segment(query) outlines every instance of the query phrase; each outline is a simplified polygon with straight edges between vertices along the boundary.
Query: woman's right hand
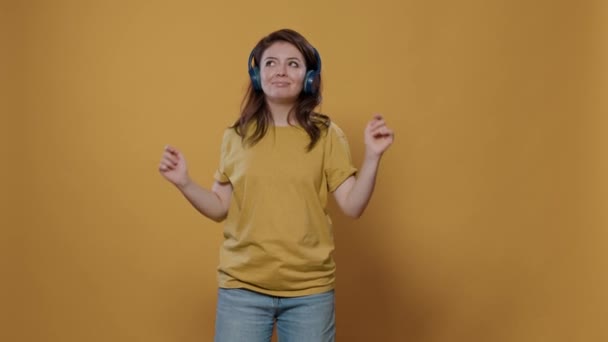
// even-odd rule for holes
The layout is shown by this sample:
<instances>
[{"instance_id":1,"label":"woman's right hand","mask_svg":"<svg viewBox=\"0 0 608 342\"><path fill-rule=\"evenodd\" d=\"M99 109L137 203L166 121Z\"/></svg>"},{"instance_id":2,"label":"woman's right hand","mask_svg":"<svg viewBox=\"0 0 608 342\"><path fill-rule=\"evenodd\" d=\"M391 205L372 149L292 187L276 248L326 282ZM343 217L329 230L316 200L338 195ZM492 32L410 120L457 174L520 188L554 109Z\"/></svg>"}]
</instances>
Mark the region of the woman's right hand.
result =
<instances>
[{"instance_id":1,"label":"woman's right hand","mask_svg":"<svg viewBox=\"0 0 608 342\"><path fill-rule=\"evenodd\" d=\"M178 187L185 187L190 181L189 174L188 176L186 161L182 154L172 146L166 145L159 166L159 171L163 177Z\"/></svg>"}]
</instances>

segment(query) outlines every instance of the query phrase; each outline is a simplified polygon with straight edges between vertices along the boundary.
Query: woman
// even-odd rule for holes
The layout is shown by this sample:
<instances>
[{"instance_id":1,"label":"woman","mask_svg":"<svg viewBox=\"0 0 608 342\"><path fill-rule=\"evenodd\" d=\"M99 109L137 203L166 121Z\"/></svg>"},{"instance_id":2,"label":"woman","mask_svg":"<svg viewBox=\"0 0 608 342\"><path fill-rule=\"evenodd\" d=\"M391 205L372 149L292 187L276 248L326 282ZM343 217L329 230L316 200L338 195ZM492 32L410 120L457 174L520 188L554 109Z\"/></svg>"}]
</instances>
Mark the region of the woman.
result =
<instances>
[{"instance_id":1,"label":"woman","mask_svg":"<svg viewBox=\"0 0 608 342\"><path fill-rule=\"evenodd\" d=\"M333 341L335 336L333 238L331 221L326 211L328 194L332 193L338 205L346 215L356 218L362 214L372 194L381 156L394 140L393 133L386 125L382 117L376 115L365 129L365 158L359 170L353 167L347 140L340 128L327 117L313 111L321 102L321 60L319 55L303 36L293 30L283 29L272 33L259 41L249 57L250 86L245 98L240 118L224 133L219 167L215 175L215 181L210 190L202 188L189 178L184 157L178 150L170 146L166 147L159 166L160 173L178 188L192 205L205 216L218 222L226 220L218 270L219 290L216 321L215 341L269 342L276 321L279 341Z\"/></svg>"}]
</instances>

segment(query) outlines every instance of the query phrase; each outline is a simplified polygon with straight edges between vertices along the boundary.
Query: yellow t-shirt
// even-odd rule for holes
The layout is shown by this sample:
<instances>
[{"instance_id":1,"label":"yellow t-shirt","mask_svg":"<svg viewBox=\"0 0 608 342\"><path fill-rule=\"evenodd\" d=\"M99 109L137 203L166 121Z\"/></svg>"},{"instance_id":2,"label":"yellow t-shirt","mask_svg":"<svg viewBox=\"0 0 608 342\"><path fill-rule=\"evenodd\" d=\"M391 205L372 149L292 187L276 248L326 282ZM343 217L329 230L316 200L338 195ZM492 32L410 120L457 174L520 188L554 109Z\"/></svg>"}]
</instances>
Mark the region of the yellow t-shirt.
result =
<instances>
[{"instance_id":1,"label":"yellow t-shirt","mask_svg":"<svg viewBox=\"0 0 608 342\"><path fill-rule=\"evenodd\" d=\"M222 142L220 165L214 177L218 182L231 182L233 189L232 198L224 228L224 241L220 249L220 261L218 269L219 286L223 288L244 288L269 295L290 297L320 293L333 289L335 265L332 255L334 248L332 224L326 209L328 195L357 170L353 165L347 140L344 134L336 124L331 123L329 127L323 129L320 139L311 151L306 150L311 139L303 128L290 126L284 127L270 126L264 138L252 146L244 146L240 136L232 129L226 129Z\"/></svg>"}]
</instances>

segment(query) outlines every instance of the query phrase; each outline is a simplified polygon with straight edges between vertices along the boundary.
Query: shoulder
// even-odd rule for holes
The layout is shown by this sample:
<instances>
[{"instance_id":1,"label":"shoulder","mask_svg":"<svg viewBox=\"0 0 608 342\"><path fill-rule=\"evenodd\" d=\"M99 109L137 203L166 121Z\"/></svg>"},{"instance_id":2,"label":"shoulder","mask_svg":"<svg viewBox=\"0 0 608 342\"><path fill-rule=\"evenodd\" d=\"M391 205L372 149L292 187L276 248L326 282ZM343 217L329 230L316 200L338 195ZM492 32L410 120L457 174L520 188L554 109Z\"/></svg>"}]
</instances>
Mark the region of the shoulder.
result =
<instances>
[{"instance_id":1,"label":"shoulder","mask_svg":"<svg viewBox=\"0 0 608 342\"><path fill-rule=\"evenodd\" d=\"M339 125L332 120L323 130L321 137L326 150L340 150L342 147L348 150L349 146L348 140L345 133Z\"/></svg>"},{"instance_id":2,"label":"shoulder","mask_svg":"<svg viewBox=\"0 0 608 342\"><path fill-rule=\"evenodd\" d=\"M223 133L223 138L224 140L229 139L231 139L235 137L240 137L235 128L233 127L229 127L225 129Z\"/></svg>"},{"instance_id":3,"label":"shoulder","mask_svg":"<svg viewBox=\"0 0 608 342\"><path fill-rule=\"evenodd\" d=\"M222 137L222 147L225 149L230 148L233 146L240 145L242 141L241 137L235 128L231 127L229 127L224 130Z\"/></svg>"},{"instance_id":4,"label":"shoulder","mask_svg":"<svg viewBox=\"0 0 608 342\"><path fill-rule=\"evenodd\" d=\"M324 132L328 136L344 136L344 133L337 123L333 121L330 117L324 114L318 113L314 113L312 117L312 121L321 129L321 132Z\"/></svg>"},{"instance_id":5,"label":"shoulder","mask_svg":"<svg viewBox=\"0 0 608 342\"><path fill-rule=\"evenodd\" d=\"M332 120L327 128L327 135L330 137L346 138L346 135L339 125L333 121Z\"/></svg>"}]
</instances>

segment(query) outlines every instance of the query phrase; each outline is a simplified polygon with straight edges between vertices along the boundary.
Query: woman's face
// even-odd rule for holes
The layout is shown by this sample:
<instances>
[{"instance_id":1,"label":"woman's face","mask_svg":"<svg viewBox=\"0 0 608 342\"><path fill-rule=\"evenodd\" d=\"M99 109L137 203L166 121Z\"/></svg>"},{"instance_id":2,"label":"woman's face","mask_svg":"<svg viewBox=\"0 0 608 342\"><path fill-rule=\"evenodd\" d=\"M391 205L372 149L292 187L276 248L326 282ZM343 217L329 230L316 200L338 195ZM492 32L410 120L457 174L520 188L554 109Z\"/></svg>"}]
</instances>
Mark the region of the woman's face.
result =
<instances>
[{"instance_id":1,"label":"woman's face","mask_svg":"<svg viewBox=\"0 0 608 342\"><path fill-rule=\"evenodd\" d=\"M294 45L283 41L279 41L274 43L263 52L260 65L260 72L262 88L266 96L267 100L279 103L294 103L302 90L306 69L305 59L301 53Z\"/></svg>"}]
</instances>

